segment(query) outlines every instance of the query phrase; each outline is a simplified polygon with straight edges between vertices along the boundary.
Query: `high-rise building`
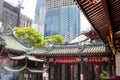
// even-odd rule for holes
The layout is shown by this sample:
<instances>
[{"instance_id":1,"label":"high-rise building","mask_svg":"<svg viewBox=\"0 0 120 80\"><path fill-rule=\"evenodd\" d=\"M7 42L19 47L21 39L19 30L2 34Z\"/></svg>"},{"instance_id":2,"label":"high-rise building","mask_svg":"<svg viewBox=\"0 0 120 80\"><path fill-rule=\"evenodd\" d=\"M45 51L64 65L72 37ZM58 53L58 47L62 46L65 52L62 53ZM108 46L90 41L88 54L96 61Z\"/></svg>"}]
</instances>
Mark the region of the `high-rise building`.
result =
<instances>
[{"instance_id":1,"label":"high-rise building","mask_svg":"<svg viewBox=\"0 0 120 80\"><path fill-rule=\"evenodd\" d=\"M4 31L6 31L12 28L13 27L25 27L33 25L32 24L32 19L31 19L28 17L19 12L19 8L15 5L9 3L3 0L0 0L0 27L4 28ZM19 16L20 13L20 18Z\"/></svg>"},{"instance_id":2,"label":"high-rise building","mask_svg":"<svg viewBox=\"0 0 120 80\"><path fill-rule=\"evenodd\" d=\"M20 25L19 23L20 27L31 27L32 25L33 20L25 15L21 14L20 17Z\"/></svg>"},{"instance_id":3,"label":"high-rise building","mask_svg":"<svg viewBox=\"0 0 120 80\"><path fill-rule=\"evenodd\" d=\"M46 11L46 0L37 0L37 2L35 12L34 22L34 26L37 30L38 28L38 32L39 30L44 36L44 24Z\"/></svg>"},{"instance_id":4,"label":"high-rise building","mask_svg":"<svg viewBox=\"0 0 120 80\"><path fill-rule=\"evenodd\" d=\"M79 35L80 31L80 11L74 2L74 0L46 0L46 10L45 25L45 29L44 34L45 36L49 36L53 35L60 34L64 37L65 41L68 42L72 40L77 36Z\"/></svg>"},{"instance_id":5,"label":"high-rise building","mask_svg":"<svg viewBox=\"0 0 120 80\"><path fill-rule=\"evenodd\" d=\"M18 8L15 6L5 1L3 1L3 5L2 10L3 8L2 15L2 26L3 26L5 31L9 29L11 27L17 26L20 24L17 22L18 20L19 8Z\"/></svg>"},{"instance_id":6,"label":"high-rise building","mask_svg":"<svg viewBox=\"0 0 120 80\"><path fill-rule=\"evenodd\" d=\"M2 24L2 17L3 5L3 0L0 0L0 28Z\"/></svg>"},{"instance_id":7,"label":"high-rise building","mask_svg":"<svg viewBox=\"0 0 120 80\"><path fill-rule=\"evenodd\" d=\"M39 29L42 30L44 29L44 35L45 37L48 36L59 34L61 34L64 38L65 41L68 42L75 38L75 37L79 35L80 31L80 11L77 6L74 2L73 0L37 0L37 2L36 6L34 24L38 27L36 27L39 31Z\"/></svg>"}]
</instances>

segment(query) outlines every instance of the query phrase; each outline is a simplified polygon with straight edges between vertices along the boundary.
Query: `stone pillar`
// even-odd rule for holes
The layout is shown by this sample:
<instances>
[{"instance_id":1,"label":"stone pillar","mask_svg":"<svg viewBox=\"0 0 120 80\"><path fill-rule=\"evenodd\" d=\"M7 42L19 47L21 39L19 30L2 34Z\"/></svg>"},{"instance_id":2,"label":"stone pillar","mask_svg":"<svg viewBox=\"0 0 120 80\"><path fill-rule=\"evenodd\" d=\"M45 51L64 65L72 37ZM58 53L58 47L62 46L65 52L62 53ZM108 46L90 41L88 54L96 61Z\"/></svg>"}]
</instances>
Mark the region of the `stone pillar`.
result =
<instances>
[{"instance_id":1,"label":"stone pillar","mask_svg":"<svg viewBox=\"0 0 120 80\"><path fill-rule=\"evenodd\" d=\"M56 72L57 70L57 64L55 64L54 69L54 80L58 80L57 79L58 76Z\"/></svg>"},{"instance_id":2,"label":"stone pillar","mask_svg":"<svg viewBox=\"0 0 120 80\"><path fill-rule=\"evenodd\" d=\"M80 72L80 62L78 65L78 80L80 80L80 74L79 76Z\"/></svg>"},{"instance_id":3,"label":"stone pillar","mask_svg":"<svg viewBox=\"0 0 120 80\"><path fill-rule=\"evenodd\" d=\"M81 57L80 69L80 80L84 80L83 73L83 58Z\"/></svg>"},{"instance_id":4,"label":"stone pillar","mask_svg":"<svg viewBox=\"0 0 120 80\"><path fill-rule=\"evenodd\" d=\"M116 66L116 75L119 76L120 76L120 52L119 52L115 54L115 58Z\"/></svg>"},{"instance_id":5,"label":"stone pillar","mask_svg":"<svg viewBox=\"0 0 120 80\"><path fill-rule=\"evenodd\" d=\"M112 75L112 59L111 61L112 57L110 57L108 63L110 74L111 77Z\"/></svg>"},{"instance_id":6,"label":"stone pillar","mask_svg":"<svg viewBox=\"0 0 120 80\"><path fill-rule=\"evenodd\" d=\"M43 72L43 77L44 79L42 80L49 80L49 63L47 63L42 66L44 67L48 70L44 73Z\"/></svg>"},{"instance_id":7,"label":"stone pillar","mask_svg":"<svg viewBox=\"0 0 120 80\"><path fill-rule=\"evenodd\" d=\"M66 70L65 68L66 72L66 80L71 80L71 73L70 64L66 64Z\"/></svg>"}]
</instances>

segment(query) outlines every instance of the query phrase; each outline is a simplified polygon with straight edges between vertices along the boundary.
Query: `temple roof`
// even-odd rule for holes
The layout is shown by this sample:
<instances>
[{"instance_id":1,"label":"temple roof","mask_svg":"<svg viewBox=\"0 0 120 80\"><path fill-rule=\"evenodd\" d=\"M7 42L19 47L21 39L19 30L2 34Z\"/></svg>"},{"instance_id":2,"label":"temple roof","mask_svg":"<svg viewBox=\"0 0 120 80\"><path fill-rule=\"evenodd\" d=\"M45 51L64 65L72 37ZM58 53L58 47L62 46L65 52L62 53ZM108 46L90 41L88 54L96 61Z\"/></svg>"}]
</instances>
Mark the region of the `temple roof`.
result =
<instances>
[{"instance_id":1,"label":"temple roof","mask_svg":"<svg viewBox=\"0 0 120 80\"><path fill-rule=\"evenodd\" d=\"M36 58L35 56L31 56L27 54L25 54L18 56L10 56L8 53L9 58L12 60L21 60L26 59L32 61L40 62L44 62L44 60L42 59Z\"/></svg>"},{"instance_id":2,"label":"temple roof","mask_svg":"<svg viewBox=\"0 0 120 80\"><path fill-rule=\"evenodd\" d=\"M16 40L14 36L11 35L7 36L9 35L4 35L0 37L5 40L5 45L6 43L5 48L13 50L22 51L26 51L24 52L28 51L28 48L24 46L19 42Z\"/></svg>"},{"instance_id":3,"label":"temple roof","mask_svg":"<svg viewBox=\"0 0 120 80\"><path fill-rule=\"evenodd\" d=\"M107 49L105 45L90 45L92 46L87 46L80 52L83 53L104 53L107 52L105 53L109 52L109 51L108 47Z\"/></svg>"},{"instance_id":4,"label":"temple roof","mask_svg":"<svg viewBox=\"0 0 120 80\"><path fill-rule=\"evenodd\" d=\"M120 31L120 0L74 0L80 9L81 11L82 9L82 11L88 20L94 28L95 30L98 34L105 44L109 44L109 45L111 48L113 53L116 53L117 50L116 49L117 45L116 44L117 38L115 37L116 33L118 34L120 34L120 33L118 33L116 32ZM117 37L120 38L120 36ZM120 43L120 40L119 41Z\"/></svg>"},{"instance_id":5,"label":"temple roof","mask_svg":"<svg viewBox=\"0 0 120 80\"><path fill-rule=\"evenodd\" d=\"M52 49L48 50L45 48L40 49L36 49L30 52L29 54L34 55L63 55L68 54L66 55L70 54L69 55L75 54L74 55L76 54L78 55L93 54L98 54L96 53L100 54L104 53L102 54L106 53L106 54L111 52L111 50L109 49L110 48L103 44L93 44L95 45L91 44L93 45L89 45L75 46L77 47L73 46L75 47L70 46L62 47L63 46L59 47L61 46L57 47L53 46Z\"/></svg>"},{"instance_id":6,"label":"temple roof","mask_svg":"<svg viewBox=\"0 0 120 80\"><path fill-rule=\"evenodd\" d=\"M17 65L19 66L3 66L4 69L11 72L19 72L24 70L25 69L26 69L31 72L38 73L43 73L47 71L47 69L45 68L40 69L34 68L30 68L25 65L26 66L21 66Z\"/></svg>"},{"instance_id":7,"label":"temple roof","mask_svg":"<svg viewBox=\"0 0 120 80\"><path fill-rule=\"evenodd\" d=\"M41 69L29 68L27 66L27 70L33 73L33 72L36 73L43 73L47 71L47 69L43 69L45 68Z\"/></svg>"},{"instance_id":8,"label":"temple roof","mask_svg":"<svg viewBox=\"0 0 120 80\"><path fill-rule=\"evenodd\" d=\"M93 53L110 53L111 49L110 51L109 47L102 43L100 44L93 44L81 45L80 43L74 44L76 43L72 44L68 43L70 44L58 44L51 46L44 47L40 48L35 48L35 49L30 51L30 48L26 47L17 40L13 35L9 35L9 36L7 35L2 36L0 37L5 40L5 45L6 43L5 48L8 49L12 50L15 51L13 50L17 51L15 50L20 51L24 51L26 54L31 55L56 55L60 54L58 55L71 54L81 54L88 53L86 54ZM19 58L25 57L23 56L21 57L16 57ZM36 60L38 59L33 59Z\"/></svg>"},{"instance_id":9,"label":"temple roof","mask_svg":"<svg viewBox=\"0 0 120 80\"><path fill-rule=\"evenodd\" d=\"M13 60L17 60L15 59L20 60L27 58L26 57L26 55L22 54L24 55L16 56L12 56L8 54L8 57Z\"/></svg>"},{"instance_id":10,"label":"temple roof","mask_svg":"<svg viewBox=\"0 0 120 80\"><path fill-rule=\"evenodd\" d=\"M25 66L3 66L4 69L11 72L19 72L25 69L26 68L26 64Z\"/></svg>"}]
</instances>

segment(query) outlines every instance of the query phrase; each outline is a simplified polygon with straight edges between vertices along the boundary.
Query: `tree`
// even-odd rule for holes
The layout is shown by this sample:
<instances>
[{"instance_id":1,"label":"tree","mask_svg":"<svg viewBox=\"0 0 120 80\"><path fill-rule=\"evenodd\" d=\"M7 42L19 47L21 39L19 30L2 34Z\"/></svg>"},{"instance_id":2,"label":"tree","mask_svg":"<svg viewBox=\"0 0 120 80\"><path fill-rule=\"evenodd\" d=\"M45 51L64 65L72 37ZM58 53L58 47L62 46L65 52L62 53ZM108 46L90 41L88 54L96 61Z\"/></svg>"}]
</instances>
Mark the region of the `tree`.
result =
<instances>
[{"instance_id":1,"label":"tree","mask_svg":"<svg viewBox=\"0 0 120 80\"><path fill-rule=\"evenodd\" d=\"M53 36L47 36L46 39L48 42L55 43L64 43L64 40L62 35L57 35Z\"/></svg>"},{"instance_id":2,"label":"tree","mask_svg":"<svg viewBox=\"0 0 120 80\"><path fill-rule=\"evenodd\" d=\"M16 29L15 35L21 39L25 39L25 40L30 46L35 47L41 47L45 46L47 41L45 40L43 40L43 36L40 32L35 29L31 27L23 27L21 28L16 28L15 31Z\"/></svg>"}]
</instances>

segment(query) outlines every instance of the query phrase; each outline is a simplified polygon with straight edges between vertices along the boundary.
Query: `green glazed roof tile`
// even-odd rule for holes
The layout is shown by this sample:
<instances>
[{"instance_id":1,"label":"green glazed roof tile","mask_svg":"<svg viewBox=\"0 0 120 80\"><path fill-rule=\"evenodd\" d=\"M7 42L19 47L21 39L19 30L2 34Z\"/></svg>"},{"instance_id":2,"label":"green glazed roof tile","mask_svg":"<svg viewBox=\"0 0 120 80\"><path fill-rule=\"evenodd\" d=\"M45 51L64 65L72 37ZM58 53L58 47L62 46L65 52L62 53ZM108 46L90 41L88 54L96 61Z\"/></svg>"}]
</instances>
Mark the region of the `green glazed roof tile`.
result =
<instances>
[{"instance_id":1,"label":"green glazed roof tile","mask_svg":"<svg viewBox=\"0 0 120 80\"><path fill-rule=\"evenodd\" d=\"M40 49L35 50L29 53L36 54L54 54L52 55L57 54L85 54L83 53L91 54L104 53L108 52L106 53L110 52L109 48L107 52L107 47L104 45L98 45L100 46L96 45L98 46L94 45L96 46L93 45L91 46L87 46L82 49L80 49L77 47L71 47L73 48L68 47L64 48L66 47L62 48L62 47L57 48L59 47L55 48L55 47L49 51L48 50L47 51L45 47Z\"/></svg>"},{"instance_id":2,"label":"green glazed roof tile","mask_svg":"<svg viewBox=\"0 0 120 80\"><path fill-rule=\"evenodd\" d=\"M13 36L1 36L5 41L6 45L4 46L8 49L22 51L27 51L29 49L21 44L16 40L15 39Z\"/></svg>"}]
</instances>

